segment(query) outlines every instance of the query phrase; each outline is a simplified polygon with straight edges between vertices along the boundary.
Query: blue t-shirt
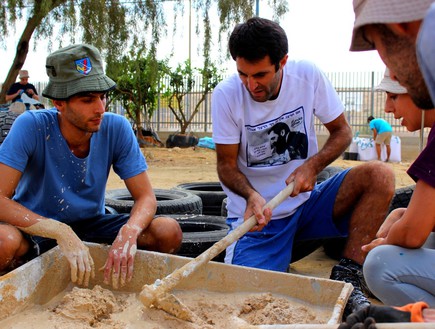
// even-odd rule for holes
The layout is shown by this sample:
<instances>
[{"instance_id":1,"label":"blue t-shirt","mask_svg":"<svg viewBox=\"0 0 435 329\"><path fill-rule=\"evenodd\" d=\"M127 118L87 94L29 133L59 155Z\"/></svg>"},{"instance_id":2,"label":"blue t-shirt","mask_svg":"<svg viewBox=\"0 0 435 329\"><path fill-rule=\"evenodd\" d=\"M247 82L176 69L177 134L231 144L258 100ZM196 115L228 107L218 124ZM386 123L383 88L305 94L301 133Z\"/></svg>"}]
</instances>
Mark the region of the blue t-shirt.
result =
<instances>
[{"instance_id":1,"label":"blue t-shirt","mask_svg":"<svg viewBox=\"0 0 435 329\"><path fill-rule=\"evenodd\" d=\"M371 130L376 129L377 133L380 134L387 132L392 132L392 127L386 120L378 118L370 121L369 125Z\"/></svg>"},{"instance_id":2,"label":"blue t-shirt","mask_svg":"<svg viewBox=\"0 0 435 329\"><path fill-rule=\"evenodd\" d=\"M91 218L104 213L105 202L104 197L107 180L112 165L115 172L124 180L139 174L147 170L147 165L130 124L123 116L105 112L100 130L92 135L88 157L78 158L70 150L59 128L57 109L28 111L17 117L7 137L0 147L0 162L18 170L23 173L22 177L18 185L13 199L29 209L40 215L68 223L87 218Z\"/></svg>"}]
</instances>

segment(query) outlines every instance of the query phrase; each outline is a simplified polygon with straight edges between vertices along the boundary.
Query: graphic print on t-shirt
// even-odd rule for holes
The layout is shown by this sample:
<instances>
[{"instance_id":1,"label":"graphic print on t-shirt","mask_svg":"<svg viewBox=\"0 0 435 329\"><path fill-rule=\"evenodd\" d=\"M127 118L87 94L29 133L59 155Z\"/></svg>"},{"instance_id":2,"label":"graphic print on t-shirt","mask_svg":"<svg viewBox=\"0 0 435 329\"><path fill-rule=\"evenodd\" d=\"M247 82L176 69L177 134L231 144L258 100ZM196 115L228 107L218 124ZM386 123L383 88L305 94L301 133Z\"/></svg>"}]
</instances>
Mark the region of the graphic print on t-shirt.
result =
<instances>
[{"instance_id":1,"label":"graphic print on t-shirt","mask_svg":"<svg viewBox=\"0 0 435 329\"><path fill-rule=\"evenodd\" d=\"M288 112L277 118L255 126L245 125L247 141L246 151L247 155L247 167L256 167L273 166L285 164L294 159L306 159L308 151L308 141L306 133L306 129L304 123L304 109L301 107L295 110Z\"/></svg>"}]
</instances>

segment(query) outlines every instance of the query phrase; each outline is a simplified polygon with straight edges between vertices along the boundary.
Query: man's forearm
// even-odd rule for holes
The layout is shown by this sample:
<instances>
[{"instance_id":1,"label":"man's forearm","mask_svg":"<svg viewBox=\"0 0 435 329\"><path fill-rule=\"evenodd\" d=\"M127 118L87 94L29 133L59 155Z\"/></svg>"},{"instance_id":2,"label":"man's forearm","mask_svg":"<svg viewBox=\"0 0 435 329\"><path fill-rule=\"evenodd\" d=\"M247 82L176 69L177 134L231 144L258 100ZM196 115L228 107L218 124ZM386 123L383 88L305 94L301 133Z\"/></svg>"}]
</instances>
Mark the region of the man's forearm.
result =
<instances>
[{"instance_id":1,"label":"man's forearm","mask_svg":"<svg viewBox=\"0 0 435 329\"><path fill-rule=\"evenodd\" d=\"M17 97L19 93L17 92L16 94L8 95L5 96L5 100L8 102L12 100L16 97Z\"/></svg>"},{"instance_id":2,"label":"man's forearm","mask_svg":"<svg viewBox=\"0 0 435 329\"><path fill-rule=\"evenodd\" d=\"M46 218L42 218L34 224L26 227L18 226L17 227L24 232L31 235L37 235L43 237L50 238L56 240L66 235L66 231L67 232L71 231L71 228L67 225L63 223L53 219Z\"/></svg>"},{"instance_id":3,"label":"man's forearm","mask_svg":"<svg viewBox=\"0 0 435 329\"><path fill-rule=\"evenodd\" d=\"M251 184L244 174L239 170L231 169L227 167L218 167L218 172L219 180L227 187L233 192L241 196L247 200L252 193L256 191Z\"/></svg>"},{"instance_id":4,"label":"man's forearm","mask_svg":"<svg viewBox=\"0 0 435 329\"><path fill-rule=\"evenodd\" d=\"M138 231L138 235L149 226L151 222L155 215L157 208L156 202L147 198L143 200L137 200L134 204L130 213L130 217L127 224L134 228Z\"/></svg>"}]
</instances>

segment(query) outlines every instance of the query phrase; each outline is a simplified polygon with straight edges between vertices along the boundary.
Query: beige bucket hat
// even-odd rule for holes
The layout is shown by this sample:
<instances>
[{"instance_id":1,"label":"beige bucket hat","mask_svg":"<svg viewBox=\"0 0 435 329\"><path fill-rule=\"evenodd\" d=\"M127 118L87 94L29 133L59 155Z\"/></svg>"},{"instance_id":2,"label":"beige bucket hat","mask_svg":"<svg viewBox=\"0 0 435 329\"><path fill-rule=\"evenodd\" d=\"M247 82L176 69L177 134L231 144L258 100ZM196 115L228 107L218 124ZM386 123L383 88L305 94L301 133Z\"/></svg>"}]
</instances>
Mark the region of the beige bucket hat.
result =
<instances>
[{"instance_id":1,"label":"beige bucket hat","mask_svg":"<svg viewBox=\"0 0 435 329\"><path fill-rule=\"evenodd\" d=\"M28 78L29 78L29 74L27 70L20 70L19 73L19 79Z\"/></svg>"},{"instance_id":2,"label":"beige bucket hat","mask_svg":"<svg viewBox=\"0 0 435 329\"><path fill-rule=\"evenodd\" d=\"M390 69L386 68L383 79L381 81L378 86L375 87L376 90L379 90L395 94L404 94L408 93L407 89L401 85L396 81L391 79L389 70Z\"/></svg>"},{"instance_id":3,"label":"beige bucket hat","mask_svg":"<svg viewBox=\"0 0 435 329\"><path fill-rule=\"evenodd\" d=\"M375 24L398 23L409 22L423 19L430 5L435 2L435 0L353 0L353 6L355 14L355 19L350 51L357 51L374 50L373 45L365 40L363 36L361 27L371 24Z\"/></svg>"}]
</instances>

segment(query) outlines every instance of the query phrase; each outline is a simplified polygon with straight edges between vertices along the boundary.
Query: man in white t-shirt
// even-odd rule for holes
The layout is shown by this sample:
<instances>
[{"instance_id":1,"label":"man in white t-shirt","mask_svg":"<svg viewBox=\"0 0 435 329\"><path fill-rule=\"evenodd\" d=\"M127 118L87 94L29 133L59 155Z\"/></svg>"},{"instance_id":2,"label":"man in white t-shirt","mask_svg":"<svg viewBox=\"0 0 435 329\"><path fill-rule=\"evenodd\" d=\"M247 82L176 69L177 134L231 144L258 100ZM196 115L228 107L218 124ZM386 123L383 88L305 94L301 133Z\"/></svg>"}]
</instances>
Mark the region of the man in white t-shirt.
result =
<instances>
[{"instance_id":1,"label":"man in white t-shirt","mask_svg":"<svg viewBox=\"0 0 435 329\"><path fill-rule=\"evenodd\" d=\"M314 65L306 61L288 61L288 44L285 32L279 25L271 21L256 17L236 26L229 39L229 49L236 64L238 73L221 82L215 89L212 98L213 138L216 145L218 174L223 187L228 196L228 223L233 230L254 213L258 222L254 229L228 248L225 261L233 264L286 272L291 261L293 242L319 240L337 237L348 237L340 263L332 269L331 278L351 283L355 287L345 310L346 315L370 304L363 291L365 287L361 269L365 256L361 251L361 246L374 238L387 213L388 207L394 192L394 174L389 167L377 161L358 166L338 174L321 184L316 185L316 176L328 165L340 156L351 143L352 132L343 114L344 109L337 94L323 73ZM261 208L290 182L295 183L292 195L274 210ZM324 124L330 135L323 148L319 151L314 126L314 115Z\"/></svg>"}]
</instances>

